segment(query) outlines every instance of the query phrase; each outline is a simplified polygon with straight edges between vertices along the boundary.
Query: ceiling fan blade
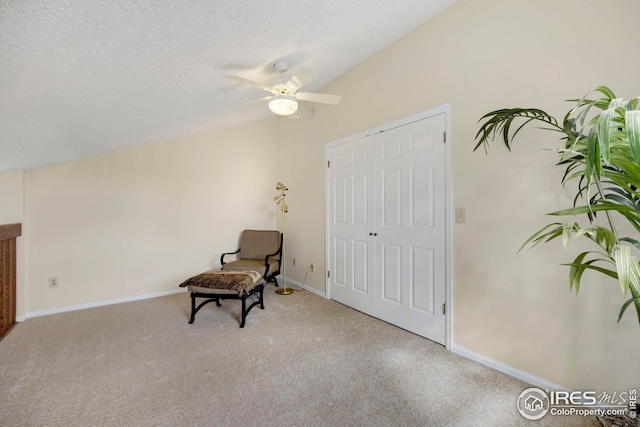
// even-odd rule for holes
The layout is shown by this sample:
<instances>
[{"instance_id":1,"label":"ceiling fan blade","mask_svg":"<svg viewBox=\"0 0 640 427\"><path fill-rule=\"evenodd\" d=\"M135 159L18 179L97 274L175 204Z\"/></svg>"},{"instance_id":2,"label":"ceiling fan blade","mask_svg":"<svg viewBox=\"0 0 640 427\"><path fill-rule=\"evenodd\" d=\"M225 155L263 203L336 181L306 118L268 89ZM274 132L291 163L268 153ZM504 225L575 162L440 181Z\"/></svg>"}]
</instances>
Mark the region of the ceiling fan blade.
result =
<instances>
[{"instance_id":1,"label":"ceiling fan blade","mask_svg":"<svg viewBox=\"0 0 640 427\"><path fill-rule=\"evenodd\" d=\"M296 99L305 101L321 103L325 104L338 105L341 101L341 96L337 95L324 94L316 93L309 93L301 92L294 95Z\"/></svg>"},{"instance_id":2,"label":"ceiling fan blade","mask_svg":"<svg viewBox=\"0 0 640 427\"><path fill-rule=\"evenodd\" d=\"M252 81L242 77L233 75L226 76L230 79L249 85L257 87L267 91L271 91L272 88L269 87Z\"/></svg>"},{"instance_id":3,"label":"ceiling fan blade","mask_svg":"<svg viewBox=\"0 0 640 427\"><path fill-rule=\"evenodd\" d=\"M261 98L257 99L241 104L234 106L233 108L237 109L245 107L252 104L264 101L267 101L272 99L276 97L274 96L268 96Z\"/></svg>"},{"instance_id":4,"label":"ceiling fan blade","mask_svg":"<svg viewBox=\"0 0 640 427\"><path fill-rule=\"evenodd\" d=\"M301 68L286 84L287 88L288 88L295 92L303 86L315 79L317 76L315 72L307 68Z\"/></svg>"}]
</instances>

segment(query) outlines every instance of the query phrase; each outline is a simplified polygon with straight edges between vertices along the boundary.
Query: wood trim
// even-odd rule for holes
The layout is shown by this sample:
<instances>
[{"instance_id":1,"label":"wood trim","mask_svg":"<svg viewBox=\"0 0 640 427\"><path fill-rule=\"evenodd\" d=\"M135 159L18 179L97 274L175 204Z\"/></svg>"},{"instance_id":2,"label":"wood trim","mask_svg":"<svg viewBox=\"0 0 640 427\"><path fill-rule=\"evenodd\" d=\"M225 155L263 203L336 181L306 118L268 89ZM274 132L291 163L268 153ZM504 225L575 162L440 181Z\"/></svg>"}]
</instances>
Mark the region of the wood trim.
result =
<instances>
[{"instance_id":1,"label":"wood trim","mask_svg":"<svg viewBox=\"0 0 640 427\"><path fill-rule=\"evenodd\" d=\"M16 242L16 237L21 236L21 223L4 225L0 226L0 340L12 329L15 324L16 314L16 263L17 259Z\"/></svg>"},{"instance_id":2,"label":"wood trim","mask_svg":"<svg viewBox=\"0 0 640 427\"><path fill-rule=\"evenodd\" d=\"M21 223L16 223L14 224L0 225L0 241L9 239L17 237L21 235Z\"/></svg>"}]
</instances>

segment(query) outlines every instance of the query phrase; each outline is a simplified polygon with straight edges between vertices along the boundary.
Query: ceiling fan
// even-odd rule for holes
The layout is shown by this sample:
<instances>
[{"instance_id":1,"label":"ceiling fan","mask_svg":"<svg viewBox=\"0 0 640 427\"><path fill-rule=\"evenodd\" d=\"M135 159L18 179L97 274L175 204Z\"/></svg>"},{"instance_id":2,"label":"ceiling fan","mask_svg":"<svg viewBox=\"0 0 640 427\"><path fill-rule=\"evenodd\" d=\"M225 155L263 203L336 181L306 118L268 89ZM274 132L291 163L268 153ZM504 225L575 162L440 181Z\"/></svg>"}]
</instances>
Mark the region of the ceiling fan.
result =
<instances>
[{"instance_id":1,"label":"ceiling fan","mask_svg":"<svg viewBox=\"0 0 640 427\"><path fill-rule=\"evenodd\" d=\"M279 72L280 76L272 86L268 86L260 84L239 76L231 75L226 77L246 84L257 87L271 93L271 95L242 104L236 107L241 107L258 102L269 101L269 109L274 113L281 116L286 116L295 113L298 109L298 100L334 105L340 104L341 98L339 95L335 95L305 92L296 92L303 86L307 84L317 77L315 72L307 68L301 68L296 75L287 81L284 77L284 73L288 70L288 63L285 61L281 61L274 64L275 70Z\"/></svg>"}]
</instances>

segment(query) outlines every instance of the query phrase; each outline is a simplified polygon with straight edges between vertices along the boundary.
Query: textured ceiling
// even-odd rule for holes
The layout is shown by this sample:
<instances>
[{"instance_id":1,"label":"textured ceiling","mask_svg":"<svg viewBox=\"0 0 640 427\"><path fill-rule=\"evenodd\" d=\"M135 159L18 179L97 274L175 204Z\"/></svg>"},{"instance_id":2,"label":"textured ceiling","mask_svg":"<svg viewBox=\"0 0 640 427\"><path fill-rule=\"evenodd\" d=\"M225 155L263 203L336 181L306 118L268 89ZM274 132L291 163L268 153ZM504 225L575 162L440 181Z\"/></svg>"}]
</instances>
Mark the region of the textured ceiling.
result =
<instances>
[{"instance_id":1,"label":"textured ceiling","mask_svg":"<svg viewBox=\"0 0 640 427\"><path fill-rule=\"evenodd\" d=\"M319 76L302 91L315 91L449 6L457 0L90 0L0 0L0 174L61 162L144 143L171 139L264 118L271 115L264 102L239 110L232 107L268 94L257 88L243 85L225 77L234 73L262 83L270 83L277 75L272 66L276 61L285 60L289 63L288 77L301 67L312 68Z\"/></svg>"}]
</instances>

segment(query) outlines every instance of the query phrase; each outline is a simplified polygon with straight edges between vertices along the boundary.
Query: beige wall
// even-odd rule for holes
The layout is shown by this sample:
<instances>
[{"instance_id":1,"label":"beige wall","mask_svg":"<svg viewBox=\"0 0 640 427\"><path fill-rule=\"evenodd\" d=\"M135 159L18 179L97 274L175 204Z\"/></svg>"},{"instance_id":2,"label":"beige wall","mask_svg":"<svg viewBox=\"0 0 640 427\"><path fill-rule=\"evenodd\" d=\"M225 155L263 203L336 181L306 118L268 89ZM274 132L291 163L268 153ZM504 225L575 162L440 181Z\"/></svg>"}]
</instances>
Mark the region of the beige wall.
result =
<instances>
[{"instance_id":1,"label":"beige wall","mask_svg":"<svg viewBox=\"0 0 640 427\"><path fill-rule=\"evenodd\" d=\"M617 285L594 274L577 295L569 294L567 268L557 264L571 261L577 247L565 252L559 242L516 255L516 251L528 236L550 220L543 214L569 205L568 191L559 188L560 170L554 167L555 156L539 148L557 146L554 134L526 131L512 153L495 144L488 155L472 150L480 116L498 107L537 106L561 117L570 105L562 100L578 97L599 84L610 85L621 97L639 96L640 84L634 71L640 67L640 58L635 54L640 36L640 2L633 0L564 0L516 1L508 0L462 1L322 89L322 92L341 94L344 100L338 107L315 106L315 116L310 119L304 106L300 120L279 120L278 179L289 184L287 275L302 282L307 264L314 263L317 271L308 274L307 285L325 292L325 144L449 102L453 109L453 206L466 208L467 224L454 224L453 270L454 320L454 344L565 387L622 390L640 383L640 344L638 323L632 312L618 325L615 318L623 301ZM294 256L298 265L290 265Z\"/></svg>"},{"instance_id":2,"label":"beige wall","mask_svg":"<svg viewBox=\"0 0 640 427\"><path fill-rule=\"evenodd\" d=\"M17 172L8 174L0 175L0 199L2 202L2 209L0 209L0 224L4 224L21 223L23 219L23 172Z\"/></svg>"},{"instance_id":3,"label":"beige wall","mask_svg":"<svg viewBox=\"0 0 640 427\"><path fill-rule=\"evenodd\" d=\"M8 174L0 175L0 225L4 224L23 223L24 215L23 208L23 172L17 172ZM25 313L25 297L24 274L24 237L19 237L16 241L17 258L16 275L16 315L19 320L24 319ZM23 235L25 228L23 224Z\"/></svg>"},{"instance_id":4,"label":"beige wall","mask_svg":"<svg viewBox=\"0 0 640 427\"><path fill-rule=\"evenodd\" d=\"M217 266L221 252L236 250L240 231L245 228L273 228L276 224L276 210L272 198L275 193L276 130L274 119L178 140L152 144L25 172L25 190L26 254L27 312L31 313L177 290L177 285L187 277ZM59 277L59 289L48 288L48 277Z\"/></svg>"}]
</instances>

